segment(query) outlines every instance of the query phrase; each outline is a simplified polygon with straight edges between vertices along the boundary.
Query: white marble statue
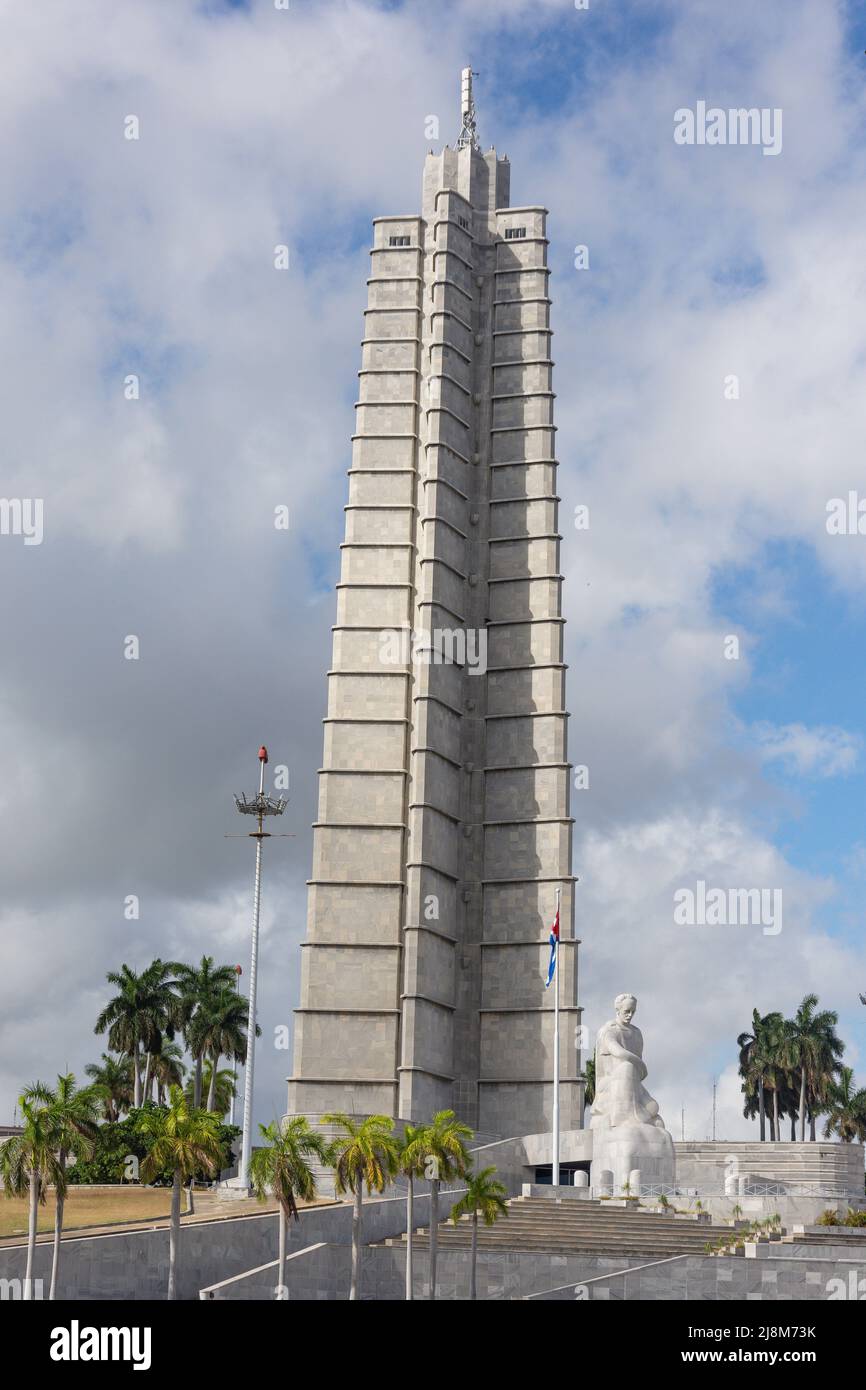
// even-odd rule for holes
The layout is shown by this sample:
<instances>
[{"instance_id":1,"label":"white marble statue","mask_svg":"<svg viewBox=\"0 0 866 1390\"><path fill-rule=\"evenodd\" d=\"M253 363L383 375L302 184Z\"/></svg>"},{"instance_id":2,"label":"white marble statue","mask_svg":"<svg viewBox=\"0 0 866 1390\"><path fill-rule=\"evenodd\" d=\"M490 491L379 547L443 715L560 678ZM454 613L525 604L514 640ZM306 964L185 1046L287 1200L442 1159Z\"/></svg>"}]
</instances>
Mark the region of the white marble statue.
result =
<instances>
[{"instance_id":1,"label":"white marble statue","mask_svg":"<svg viewBox=\"0 0 866 1390\"><path fill-rule=\"evenodd\" d=\"M598 1189L607 1188L619 1197L627 1188L634 1196L637 1181L643 1186L673 1186L675 1179L675 1159L672 1139L666 1130L656 1102L642 1084L648 1072L643 1060L643 1036L632 1021L637 1005L636 996L621 993L615 1000L616 1017L603 1025L597 1036L595 1055L595 1098L592 1105L591 1129L593 1134L593 1186Z\"/></svg>"}]
</instances>

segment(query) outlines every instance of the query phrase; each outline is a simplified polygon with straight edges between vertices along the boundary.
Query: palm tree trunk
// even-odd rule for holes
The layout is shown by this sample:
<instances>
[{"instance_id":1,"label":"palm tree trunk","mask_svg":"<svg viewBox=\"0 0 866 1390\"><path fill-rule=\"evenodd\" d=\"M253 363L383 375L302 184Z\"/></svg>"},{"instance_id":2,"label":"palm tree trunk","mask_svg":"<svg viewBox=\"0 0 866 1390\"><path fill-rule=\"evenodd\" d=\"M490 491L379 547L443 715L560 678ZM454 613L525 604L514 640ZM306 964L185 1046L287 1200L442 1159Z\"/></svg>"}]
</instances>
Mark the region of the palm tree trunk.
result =
<instances>
[{"instance_id":1,"label":"palm tree trunk","mask_svg":"<svg viewBox=\"0 0 866 1390\"><path fill-rule=\"evenodd\" d=\"M792 1113L790 1121L791 1127L791 1142L796 1142L796 1127L795 1118Z\"/></svg>"},{"instance_id":2,"label":"palm tree trunk","mask_svg":"<svg viewBox=\"0 0 866 1390\"><path fill-rule=\"evenodd\" d=\"M180 1226L181 1184L180 1173L177 1169L174 1174L172 1190L169 1251L169 1276L167 1301L175 1301L176 1295L177 1257L178 1253Z\"/></svg>"},{"instance_id":3,"label":"palm tree trunk","mask_svg":"<svg viewBox=\"0 0 866 1390\"><path fill-rule=\"evenodd\" d=\"M805 1066L801 1070L800 1101L800 1142L805 1142L806 1103L806 1075Z\"/></svg>"},{"instance_id":4,"label":"palm tree trunk","mask_svg":"<svg viewBox=\"0 0 866 1390\"><path fill-rule=\"evenodd\" d=\"M195 1059L194 1088L194 1108L201 1109L202 1089L203 1060L201 1055L197 1055Z\"/></svg>"},{"instance_id":5,"label":"palm tree trunk","mask_svg":"<svg viewBox=\"0 0 866 1390\"><path fill-rule=\"evenodd\" d=\"M278 1269L278 1279L277 1300L285 1300L288 1296L286 1285L286 1257L287 1235L287 1221L284 1209L280 1205L278 1214L279 1224Z\"/></svg>"},{"instance_id":6,"label":"palm tree trunk","mask_svg":"<svg viewBox=\"0 0 866 1390\"><path fill-rule=\"evenodd\" d=\"M133 1056L134 1066L134 1107L137 1108L141 1106L142 1098L142 1090L139 1047L138 1041L135 1041Z\"/></svg>"},{"instance_id":7,"label":"palm tree trunk","mask_svg":"<svg viewBox=\"0 0 866 1390\"><path fill-rule=\"evenodd\" d=\"M216 1052L212 1053L211 1064L212 1068L208 1093L207 1106L207 1111L214 1111L216 1102L215 1099L218 1064L220 1053Z\"/></svg>"},{"instance_id":8,"label":"palm tree trunk","mask_svg":"<svg viewBox=\"0 0 866 1390\"><path fill-rule=\"evenodd\" d=\"M63 1224L65 1195L55 1188L55 1220L51 1275L49 1293L49 1302L56 1299L57 1278L59 1266L61 1236ZM59 1153L59 1165L62 1171L65 1171L66 1163L66 1152L62 1148Z\"/></svg>"},{"instance_id":9,"label":"palm tree trunk","mask_svg":"<svg viewBox=\"0 0 866 1390\"><path fill-rule=\"evenodd\" d=\"M190 1178L187 1191L188 1191L188 1198L187 1215L195 1215L194 1184L194 1179Z\"/></svg>"},{"instance_id":10,"label":"palm tree trunk","mask_svg":"<svg viewBox=\"0 0 866 1390\"><path fill-rule=\"evenodd\" d=\"M810 1109L809 1117L810 1127L810 1142L816 1142L816 1118L815 1113Z\"/></svg>"},{"instance_id":11,"label":"palm tree trunk","mask_svg":"<svg viewBox=\"0 0 866 1390\"><path fill-rule=\"evenodd\" d=\"M436 1276L438 1245L438 1210L439 1180L431 1180L430 1226L429 1243L430 1267L430 1276L429 1299L435 1300L436 1294Z\"/></svg>"},{"instance_id":12,"label":"palm tree trunk","mask_svg":"<svg viewBox=\"0 0 866 1390\"><path fill-rule=\"evenodd\" d=\"M763 1078L760 1078L758 1083L759 1101L760 1142L764 1142L766 1138L766 1116Z\"/></svg>"},{"instance_id":13,"label":"palm tree trunk","mask_svg":"<svg viewBox=\"0 0 866 1390\"><path fill-rule=\"evenodd\" d=\"M781 1136L779 1113L778 1092L778 1087L774 1085L773 1092L773 1137L774 1141L778 1141Z\"/></svg>"},{"instance_id":14,"label":"palm tree trunk","mask_svg":"<svg viewBox=\"0 0 866 1390\"><path fill-rule=\"evenodd\" d=\"M478 1240L478 1213L477 1210L473 1213L472 1224L471 1255L470 1280L470 1300L476 1300L477 1296L477 1262Z\"/></svg>"},{"instance_id":15,"label":"palm tree trunk","mask_svg":"<svg viewBox=\"0 0 866 1390\"><path fill-rule=\"evenodd\" d=\"M151 1055L149 1051L146 1055L146 1061L144 1077L142 1088L142 1095L143 1099L149 1099L150 1086L151 1080Z\"/></svg>"},{"instance_id":16,"label":"palm tree trunk","mask_svg":"<svg viewBox=\"0 0 866 1390\"><path fill-rule=\"evenodd\" d=\"M38 1207L40 1188L40 1174L34 1167L30 1174L29 1214L28 1225L28 1243L23 1296L24 1300L31 1301L33 1297L32 1284L36 1240Z\"/></svg>"},{"instance_id":17,"label":"palm tree trunk","mask_svg":"<svg viewBox=\"0 0 866 1390\"><path fill-rule=\"evenodd\" d=\"M357 1185L354 1198L352 1224L351 1282L349 1297L350 1301L358 1300L360 1288L361 1215L363 1191L363 1179L359 1173L356 1179Z\"/></svg>"},{"instance_id":18,"label":"palm tree trunk","mask_svg":"<svg viewBox=\"0 0 866 1390\"><path fill-rule=\"evenodd\" d=\"M407 1232L405 1292L405 1299L409 1301L413 1300L413 1238L414 1180L413 1175L409 1174L408 1181L407 1204Z\"/></svg>"}]
</instances>

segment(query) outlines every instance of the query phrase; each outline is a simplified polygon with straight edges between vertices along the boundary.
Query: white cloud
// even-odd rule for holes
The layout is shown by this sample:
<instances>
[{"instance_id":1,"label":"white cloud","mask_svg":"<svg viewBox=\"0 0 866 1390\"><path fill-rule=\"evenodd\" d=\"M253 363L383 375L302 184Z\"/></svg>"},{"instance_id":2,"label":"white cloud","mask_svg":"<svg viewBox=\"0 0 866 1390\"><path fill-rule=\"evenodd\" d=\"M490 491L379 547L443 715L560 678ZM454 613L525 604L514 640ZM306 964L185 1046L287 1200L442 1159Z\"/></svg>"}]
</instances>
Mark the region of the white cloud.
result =
<instances>
[{"instance_id":1,"label":"white cloud","mask_svg":"<svg viewBox=\"0 0 866 1390\"><path fill-rule=\"evenodd\" d=\"M808 777L827 778L850 772L856 767L862 747L862 738L841 728L820 726L809 728L800 723L777 726L764 723L753 727L753 733L764 761L781 763L787 771Z\"/></svg>"}]
</instances>

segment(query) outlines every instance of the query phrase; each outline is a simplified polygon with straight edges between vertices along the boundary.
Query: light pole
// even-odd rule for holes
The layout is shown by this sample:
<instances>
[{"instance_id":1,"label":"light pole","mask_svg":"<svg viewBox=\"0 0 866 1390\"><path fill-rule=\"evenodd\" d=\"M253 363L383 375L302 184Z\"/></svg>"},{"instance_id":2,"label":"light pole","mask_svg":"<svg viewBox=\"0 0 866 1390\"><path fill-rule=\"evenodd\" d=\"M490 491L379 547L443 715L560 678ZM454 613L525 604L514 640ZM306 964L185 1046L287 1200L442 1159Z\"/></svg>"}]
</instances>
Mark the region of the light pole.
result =
<instances>
[{"instance_id":1,"label":"light pole","mask_svg":"<svg viewBox=\"0 0 866 1390\"><path fill-rule=\"evenodd\" d=\"M256 860L249 986L249 1005L244 1093L242 1146L238 1185L242 1189L249 1189L249 1168L251 1149L252 1107L254 1078L258 953L260 913L263 839L272 837L263 828L264 817L282 815L287 804L287 798L267 796L264 791L264 771L268 758L267 749L263 744L258 753L260 765L260 784L258 794L253 798L235 796L236 807L241 814L256 815L258 822L257 829L247 834L256 840Z\"/></svg>"},{"instance_id":2,"label":"light pole","mask_svg":"<svg viewBox=\"0 0 866 1390\"><path fill-rule=\"evenodd\" d=\"M230 1113L230 1124L234 1127L235 1121L236 1095L237 1087L237 1056L233 1056L233 1076L232 1091ZM239 992L239 984L242 973L242 968L239 964L234 967L236 982L236 996Z\"/></svg>"}]
</instances>

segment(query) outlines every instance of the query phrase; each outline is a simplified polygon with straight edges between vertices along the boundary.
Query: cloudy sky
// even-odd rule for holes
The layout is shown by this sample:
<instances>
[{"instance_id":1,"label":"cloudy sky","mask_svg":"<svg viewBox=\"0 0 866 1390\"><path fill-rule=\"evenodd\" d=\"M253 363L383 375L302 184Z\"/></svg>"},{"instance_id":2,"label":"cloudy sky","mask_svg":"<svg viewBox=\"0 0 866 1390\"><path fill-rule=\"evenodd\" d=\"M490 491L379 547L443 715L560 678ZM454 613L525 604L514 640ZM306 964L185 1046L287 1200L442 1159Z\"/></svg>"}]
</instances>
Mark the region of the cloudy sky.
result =
<instances>
[{"instance_id":1,"label":"cloudy sky","mask_svg":"<svg viewBox=\"0 0 866 1390\"><path fill-rule=\"evenodd\" d=\"M866 1084L866 817L866 535L828 533L827 502L866 490L866 5L814 0L592 0L581 10L570 0L303 0L194 3L190 0L11 0L2 7L0 294L3 497L44 499L42 544L0 535L0 603L5 657L0 668L0 1121L10 1121L19 1086L99 1057L92 1022L108 996L105 970L162 956L247 961L253 848L237 838L232 792L255 788L260 740L290 772L289 838L267 846L257 1119L281 1113L290 1060L270 1042L296 1003L321 734L372 216L418 210L428 117L439 116L442 143L457 136L460 67L475 66L481 140L512 159L512 201L548 206L573 762L589 767L590 788L573 796L583 1006L593 1031L623 988L638 993L653 1090L675 1135L707 1136L714 1077L719 1078L719 1135L745 1138L734 1043L755 1007L790 1012L808 989L839 1013L847 1055ZM673 893L697 884L782 890L783 929L675 925ZM782 149L675 143L675 111L698 105L781 110ZM274 269L275 245L289 246L289 270ZM273 528L278 505L290 507L289 532ZM140 899L139 920L124 919L127 896ZM589 530L572 525L578 506L589 506Z\"/></svg>"}]
</instances>

